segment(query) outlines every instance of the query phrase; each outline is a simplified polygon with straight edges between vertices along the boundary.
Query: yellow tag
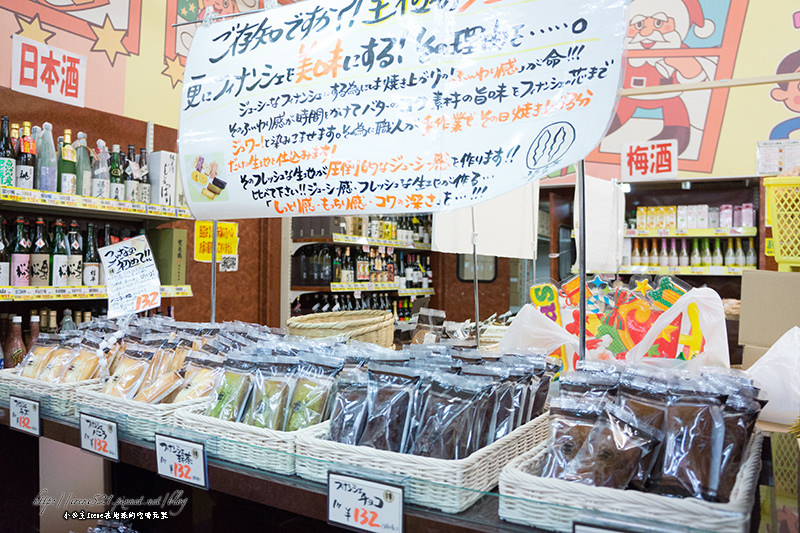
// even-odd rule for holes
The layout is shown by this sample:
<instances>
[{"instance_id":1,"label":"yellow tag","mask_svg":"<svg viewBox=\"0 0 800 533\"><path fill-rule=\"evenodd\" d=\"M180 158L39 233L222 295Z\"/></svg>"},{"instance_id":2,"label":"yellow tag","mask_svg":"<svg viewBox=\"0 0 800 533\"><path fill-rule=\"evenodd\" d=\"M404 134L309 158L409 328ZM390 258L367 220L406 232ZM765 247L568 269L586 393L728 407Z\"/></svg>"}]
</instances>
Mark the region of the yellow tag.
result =
<instances>
[{"instance_id":1,"label":"yellow tag","mask_svg":"<svg viewBox=\"0 0 800 533\"><path fill-rule=\"evenodd\" d=\"M766 238L765 241L765 255L770 257L774 257L774 242L773 238Z\"/></svg>"},{"instance_id":2,"label":"yellow tag","mask_svg":"<svg viewBox=\"0 0 800 533\"><path fill-rule=\"evenodd\" d=\"M76 152L73 147L69 144L64 144L62 148L62 159L74 162L76 161Z\"/></svg>"},{"instance_id":3,"label":"yellow tag","mask_svg":"<svg viewBox=\"0 0 800 533\"><path fill-rule=\"evenodd\" d=\"M419 219L416 216L412 218L412 222L415 224L416 224L420 223Z\"/></svg>"}]
</instances>

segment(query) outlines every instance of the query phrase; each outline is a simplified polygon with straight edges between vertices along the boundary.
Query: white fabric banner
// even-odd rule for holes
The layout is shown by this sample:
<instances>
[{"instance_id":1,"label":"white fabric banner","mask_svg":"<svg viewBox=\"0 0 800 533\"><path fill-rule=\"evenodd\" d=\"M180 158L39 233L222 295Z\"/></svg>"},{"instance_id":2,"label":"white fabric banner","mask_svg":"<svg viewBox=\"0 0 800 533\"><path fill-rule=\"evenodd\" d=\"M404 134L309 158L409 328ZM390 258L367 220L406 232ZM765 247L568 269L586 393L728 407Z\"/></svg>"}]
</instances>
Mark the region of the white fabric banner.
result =
<instances>
[{"instance_id":1,"label":"white fabric banner","mask_svg":"<svg viewBox=\"0 0 800 533\"><path fill-rule=\"evenodd\" d=\"M618 272L621 258L624 232L624 219L625 197L621 188L617 183L603 179L585 176L586 232L586 271L594 273ZM573 212L573 225L575 233L576 248L578 252L576 264L580 261L580 253L578 243L580 229L578 221L577 187Z\"/></svg>"},{"instance_id":2,"label":"white fabric banner","mask_svg":"<svg viewBox=\"0 0 800 533\"><path fill-rule=\"evenodd\" d=\"M276 9L222 20L198 28L186 63L179 135L179 159L190 208L197 219L441 211L490 199L584 157L598 144L609 125L620 80L626 0L540 0L508 3L495 0L427 0L393 3L376 0L309 0Z\"/></svg>"}]
</instances>

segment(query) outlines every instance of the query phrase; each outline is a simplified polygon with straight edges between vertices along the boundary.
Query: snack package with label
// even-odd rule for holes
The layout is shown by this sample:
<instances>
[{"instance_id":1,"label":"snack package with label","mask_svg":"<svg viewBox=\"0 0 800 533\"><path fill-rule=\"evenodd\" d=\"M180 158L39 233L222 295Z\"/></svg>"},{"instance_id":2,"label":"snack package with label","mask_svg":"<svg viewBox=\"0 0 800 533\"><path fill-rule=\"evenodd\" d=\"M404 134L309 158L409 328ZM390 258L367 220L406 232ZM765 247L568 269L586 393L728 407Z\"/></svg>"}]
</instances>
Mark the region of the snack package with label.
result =
<instances>
[{"instance_id":1,"label":"snack package with label","mask_svg":"<svg viewBox=\"0 0 800 533\"><path fill-rule=\"evenodd\" d=\"M106 355L104 351L101 347L103 340L92 332L87 332L79 346L77 355L70 363L69 367L63 376L62 383L73 383L92 379L99 376L101 371L105 371L106 364Z\"/></svg>"},{"instance_id":2,"label":"snack package with label","mask_svg":"<svg viewBox=\"0 0 800 533\"><path fill-rule=\"evenodd\" d=\"M553 398L550 403L551 421L550 441L552 444L545 461L540 477L563 478L569 463L575 458L594 427L595 423L604 407L592 401L570 398Z\"/></svg>"},{"instance_id":3,"label":"snack package with label","mask_svg":"<svg viewBox=\"0 0 800 533\"><path fill-rule=\"evenodd\" d=\"M36 379L51 383L61 383L71 363L77 356L79 352L80 337L73 337L58 347L50 356L46 364L42 369Z\"/></svg>"},{"instance_id":4,"label":"snack package with label","mask_svg":"<svg viewBox=\"0 0 800 533\"><path fill-rule=\"evenodd\" d=\"M56 352L60 345L65 339L61 336L54 334L41 333L37 341L23 360L18 369L21 375L32 379L36 379L47 365L50 359Z\"/></svg>"},{"instance_id":5,"label":"snack package with label","mask_svg":"<svg viewBox=\"0 0 800 533\"><path fill-rule=\"evenodd\" d=\"M605 412L599 416L591 431L575 457L568 463L562 476L564 480L575 481L592 486L622 489L627 487L643 457L651 453L660 443L663 436L660 431L639 422L629 411L615 405L606 405Z\"/></svg>"},{"instance_id":6,"label":"snack package with label","mask_svg":"<svg viewBox=\"0 0 800 533\"><path fill-rule=\"evenodd\" d=\"M353 445L358 443L366 423L368 386L367 376L365 372L358 371L348 373L339 379L335 396L333 402L333 407L330 422L329 439L336 442Z\"/></svg>"},{"instance_id":7,"label":"snack package with label","mask_svg":"<svg viewBox=\"0 0 800 533\"><path fill-rule=\"evenodd\" d=\"M222 361L203 358L199 352L192 352L186 359L185 371L183 383L175 395L165 403L177 403L181 402L209 396L214 390L224 376L224 372L222 368Z\"/></svg>"},{"instance_id":8,"label":"snack package with label","mask_svg":"<svg viewBox=\"0 0 800 533\"><path fill-rule=\"evenodd\" d=\"M328 418L329 410L329 399L334 383L334 379L344 366L344 360L328 355L305 354L300 357L301 361L291 395L283 431L296 431L324 421Z\"/></svg>"},{"instance_id":9,"label":"snack package with label","mask_svg":"<svg viewBox=\"0 0 800 533\"><path fill-rule=\"evenodd\" d=\"M251 358L245 357L240 354L235 354L224 361L224 375L214 391L214 398L205 413L208 416L229 421L238 421L242 413L244 404L251 387L251 371L256 366Z\"/></svg>"},{"instance_id":10,"label":"snack package with label","mask_svg":"<svg viewBox=\"0 0 800 533\"><path fill-rule=\"evenodd\" d=\"M132 399L138 391L140 386L149 367L152 351L129 345L124 354L120 356L114 372L104 385L102 392L109 395L127 399Z\"/></svg>"},{"instance_id":11,"label":"snack package with label","mask_svg":"<svg viewBox=\"0 0 800 533\"><path fill-rule=\"evenodd\" d=\"M480 376L489 377L492 381L493 386L487 393L485 401L486 405L479 410L479 417L476 421L476 438L471 441L476 444L476 449L488 445L511 432L514 418L514 412L513 399L515 384L509 377L507 364L499 363L488 363L481 365L464 365L461 369L461 373L466 376Z\"/></svg>"},{"instance_id":12,"label":"snack package with label","mask_svg":"<svg viewBox=\"0 0 800 533\"><path fill-rule=\"evenodd\" d=\"M258 427L276 430L280 430L284 427L286 409L298 366L297 358L281 356L273 356L264 361L260 361L253 377L253 390L242 422Z\"/></svg>"},{"instance_id":13,"label":"snack package with label","mask_svg":"<svg viewBox=\"0 0 800 533\"><path fill-rule=\"evenodd\" d=\"M379 365L368 365L368 380L367 421L358 444L388 451L400 452L406 449L417 391L420 385L419 371L408 368Z\"/></svg>"}]
</instances>

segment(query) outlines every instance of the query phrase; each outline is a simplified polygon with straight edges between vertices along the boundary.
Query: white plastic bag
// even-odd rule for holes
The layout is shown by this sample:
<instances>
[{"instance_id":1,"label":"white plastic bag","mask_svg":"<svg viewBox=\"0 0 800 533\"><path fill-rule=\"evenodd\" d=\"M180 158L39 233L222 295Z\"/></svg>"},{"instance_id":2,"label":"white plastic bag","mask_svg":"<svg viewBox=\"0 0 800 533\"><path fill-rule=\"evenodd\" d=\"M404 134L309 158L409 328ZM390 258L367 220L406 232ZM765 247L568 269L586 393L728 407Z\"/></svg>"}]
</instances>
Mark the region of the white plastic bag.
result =
<instances>
[{"instance_id":1,"label":"white plastic bag","mask_svg":"<svg viewBox=\"0 0 800 533\"><path fill-rule=\"evenodd\" d=\"M800 327L795 326L784 334L747 372L761 387L767 394L768 403L761 412L760 419L781 424L791 424L800 417Z\"/></svg>"},{"instance_id":2,"label":"white plastic bag","mask_svg":"<svg viewBox=\"0 0 800 533\"><path fill-rule=\"evenodd\" d=\"M709 288L694 288L683 295L668 309L659 316L639 343L627 352L626 360L633 362L641 361L654 364L693 370L706 366L730 367L724 307L721 299L717 292ZM675 334L678 326L677 351L683 351L689 356L684 359L671 358L645 357L655 343L669 341ZM705 345L699 350L698 339L704 339Z\"/></svg>"}]
</instances>

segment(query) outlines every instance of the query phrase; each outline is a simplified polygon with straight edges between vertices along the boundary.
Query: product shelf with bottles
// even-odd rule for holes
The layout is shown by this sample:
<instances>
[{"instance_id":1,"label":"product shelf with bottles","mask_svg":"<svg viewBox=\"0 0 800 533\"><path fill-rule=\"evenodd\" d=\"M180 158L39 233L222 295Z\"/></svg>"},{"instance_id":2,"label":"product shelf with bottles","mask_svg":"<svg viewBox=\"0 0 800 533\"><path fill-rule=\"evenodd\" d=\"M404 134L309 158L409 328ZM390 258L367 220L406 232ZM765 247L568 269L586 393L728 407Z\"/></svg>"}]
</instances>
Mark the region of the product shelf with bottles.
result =
<instances>
[{"instance_id":1,"label":"product shelf with bottles","mask_svg":"<svg viewBox=\"0 0 800 533\"><path fill-rule=\"evenodd\" d=\"M665 229L626 229L623 236L627 238L686 237L693 238L711 237L748 237L757 235L757 227L739 227L723 228L719 228Z\"/></svg>"},{"instance_id":2,"label":"product shelf with bottles","mask_svg":"<svg viewBox=\"0 0 800 533\"><path fill-rule=\"evenodd\" d=\"M105 286L82 286L60 287L47 286L31 287L17 287L8 286L0 288L0 301L41 301L66 300L105 299L107 295ZM192 289L190 285L172 285L168 286L161 286L161 298L189 297L193 296Z\"/></svg>"}]
</instances>

